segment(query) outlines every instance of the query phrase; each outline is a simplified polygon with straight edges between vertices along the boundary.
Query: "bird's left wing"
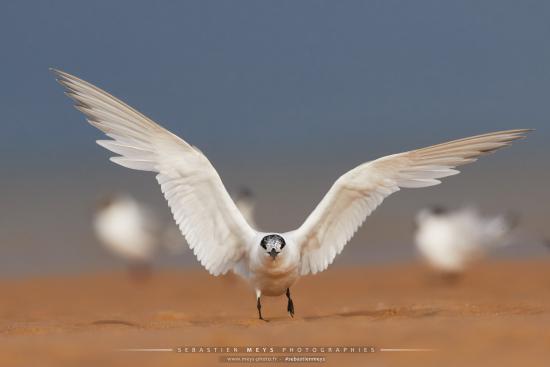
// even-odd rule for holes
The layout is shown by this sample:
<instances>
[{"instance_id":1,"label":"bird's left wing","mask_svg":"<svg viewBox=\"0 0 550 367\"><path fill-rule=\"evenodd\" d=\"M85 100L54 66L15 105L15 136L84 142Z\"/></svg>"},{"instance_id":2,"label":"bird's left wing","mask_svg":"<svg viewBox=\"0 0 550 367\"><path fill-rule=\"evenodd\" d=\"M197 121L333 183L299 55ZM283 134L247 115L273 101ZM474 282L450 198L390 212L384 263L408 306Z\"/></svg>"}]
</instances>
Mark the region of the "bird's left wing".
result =
<instances>
[{"instance_id":1,"label":"bird's left wing","mask_svg":"<svg viewBox=\"0 0 550 367\"><path fill-rule=\"evenodd\" d=\"M324 270L331 264L366 218L386 197L402 188L414 188L432 186L441 182L437 179L460 173L453 168L475 161L479 157L507 145L514 140L521 138L529 130L519 129L484 134L389 156L365 163L347 172L338 179L300 228L289 233L301 249L301 274L316 273Z\"/></svg>"},{"instance_id":2,"label":"bird's left wing","mask_svg":"<svg viewBox=\"0 0 550 367\"><path fill-rule=\"evenodd\" d=\"M59 82L68 89L66 94L77 102L76 108L85 114L90 124L101 130L113 140L97 140L98 144L121 156L109 158L114 162L127 168L157 172L157 179L179 227L201 264L211 273L215 275L222 274L233 268L246 254L247 246L256 234L243 217L228 194L218 174L207 158L199 150L116 98L91 84L65 72L54 70Z\"/></svg>"}]
</instances>

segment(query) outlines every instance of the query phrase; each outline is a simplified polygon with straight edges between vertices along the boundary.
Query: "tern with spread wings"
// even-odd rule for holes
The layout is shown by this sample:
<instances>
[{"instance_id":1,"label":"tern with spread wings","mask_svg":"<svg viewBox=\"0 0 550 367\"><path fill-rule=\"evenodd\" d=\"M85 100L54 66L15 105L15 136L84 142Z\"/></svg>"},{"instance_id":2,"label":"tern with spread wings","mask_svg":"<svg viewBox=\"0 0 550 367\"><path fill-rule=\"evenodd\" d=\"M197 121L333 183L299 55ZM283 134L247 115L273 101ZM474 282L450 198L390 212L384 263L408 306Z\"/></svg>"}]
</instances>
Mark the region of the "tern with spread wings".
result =
<instances>
[{"instance_id":1,"label":"tern with spread wings","mask_svg":"<svg viewBox=\"0 0 550 367\"><path fill-rule=\"evenodd\" d=\"M473 162L479 157L505 146L522 137L529 130L522 129L494 132L383 157L360 165L339 177L311 214L298 229L286 233L259 232L249 225L227 192L218 173L201 151L118 99L89 83L62 71L53 70L58 80L66 89L66 94L76 101L76 108L86 115L89 123L104 132L112 140L98 140L98 144L118 155L109 160L127 168L154 172L177 224L200 263L213 275L220 275L232 270L246 279L256 291L258 317L262 319L260 299L262 295L269 296L286 295L288 299L287 310L292 317L295 308L290 295L290 288L300 276L324 271L334 260L367 217L386 197L402 188L421 188L439 184L441 178L457 174L455 167Z\"/></svg>"}]
</instances>

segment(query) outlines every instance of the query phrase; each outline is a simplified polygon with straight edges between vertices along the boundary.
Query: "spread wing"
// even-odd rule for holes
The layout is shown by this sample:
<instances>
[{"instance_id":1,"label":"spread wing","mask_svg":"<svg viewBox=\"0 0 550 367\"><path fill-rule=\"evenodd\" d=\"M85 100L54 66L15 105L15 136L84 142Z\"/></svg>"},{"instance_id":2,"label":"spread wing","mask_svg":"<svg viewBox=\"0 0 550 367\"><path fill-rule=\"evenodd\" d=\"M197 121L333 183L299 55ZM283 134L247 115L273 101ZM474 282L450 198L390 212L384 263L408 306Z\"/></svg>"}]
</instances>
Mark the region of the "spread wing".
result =
<instances>
[{"instance_id":1,"label":"spread wing","mask_svg":"<svg viewBox=\"0 0 550 367\"><path fill-rule=\"evenodd\" d=\"M514 140L521 138L530 130L519 129L485 134L449 142L425 148L388 156L363 164L342 175L335 183L300 228L290 233L301 248L301 274L315 273L325 270L333 261L367 217L386 197L402 188L414 188L432 186L441 183L438 179L459 173L454 167L473 162L479 157L510 144Z\"/></svg>"},{"instance_id":2,"label":"spread wing","mask_svg":"<svg viewBox=\"0 0 550 367\"><path fill-rule=\"evenodd\" d=\"M103 131L111 140L99 140L98 144L119 155L109 160L128 168L156 172L156 177L167 200L175 220L201 264L213 275L223 274L233 267L246 253L247 247L256 233L244 219L227 192L218 174L207 158L197 149L132 108L104 91L76 77L61 71L54 70L58 80L67 89L66 94L76 102L76 108L85 114L90 124Z\"/></svg>"}]
</instances>

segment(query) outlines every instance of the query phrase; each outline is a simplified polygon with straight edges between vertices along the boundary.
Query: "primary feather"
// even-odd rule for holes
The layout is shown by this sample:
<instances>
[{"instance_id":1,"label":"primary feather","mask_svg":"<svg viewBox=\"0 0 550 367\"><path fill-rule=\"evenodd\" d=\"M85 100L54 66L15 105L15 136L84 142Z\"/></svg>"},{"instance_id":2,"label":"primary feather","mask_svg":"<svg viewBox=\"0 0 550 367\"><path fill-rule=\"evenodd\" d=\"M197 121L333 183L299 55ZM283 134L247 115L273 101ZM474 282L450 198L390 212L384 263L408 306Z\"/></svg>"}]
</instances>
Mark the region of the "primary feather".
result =
<instances>
[{"instance_id":1,"label":"primary feather","mask_svg":"<svg viewBox=\"0 0 550 367\"><path fill-rule=\"evenodd\" d=\"M439 179L459 173L454 167L473 162L479 157L509 144L514 140L522 138L528 129L518 129L484 134L384 157L363 164L342 175L335 183L300 228L290 233L301 248L301 274L316 273L324 270L328 267L368 216L386 197L402 188L415 188L432 186L441 183Z\"/></svg>"},{"instance_id":2,"label":"primary feather","mask_svg":"<svg viewBox=\"0 0 550 367\"><path fill-rule=\"evenodd\" d=\"M86 115L89 123L101 130L113 140L99 140L98 144L121 156L111 157L111 161L128 168L154 172L175 219L181 231L200 262L209 272L215 275L223 274L235 266L246 253L247 245L256 234L243 217L228 194L218 174L207 158L200 151L123 102L89 83L62 71L54 70L59 82L67 89L66 94L76 101L76 108Z\"/></svg>"}]
</instances>

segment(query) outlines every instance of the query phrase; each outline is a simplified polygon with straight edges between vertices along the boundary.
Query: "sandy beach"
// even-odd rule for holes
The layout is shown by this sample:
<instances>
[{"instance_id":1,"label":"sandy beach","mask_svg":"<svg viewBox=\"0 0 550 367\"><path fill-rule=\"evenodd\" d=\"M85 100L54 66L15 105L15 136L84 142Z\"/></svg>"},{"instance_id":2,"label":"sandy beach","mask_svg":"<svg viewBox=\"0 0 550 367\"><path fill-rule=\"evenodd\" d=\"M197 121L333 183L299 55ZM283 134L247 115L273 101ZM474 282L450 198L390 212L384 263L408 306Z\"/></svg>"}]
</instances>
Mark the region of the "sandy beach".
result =
<instances>
[{"instance_id":1,"label":"sandy beach","mask_svg":"<svg viewBox=\"0 0 550 367\"><path fill-rule=\"evenodd\" d=\"M215 278L200 270L156 272L146 283L135 283L124 273L89 274L76 277L33 278L1 282L0 365L10 366L25 365L136 365L174 366L195 365L224 365L219 361L228 356L245 356L253 358L263 356L320 356L325 358L323 365L401 365L405 366L454 365L545 365L550 356L550 261L493 262L477 265L463 277L450 283L435 276L426 268L417 264L408 264L362 268L333 268L319 275L302 278L292 290L297 316L292 320L286 313L285 297L263 299L263 312L269 322L258 321L253 292L235 276ZM296 353L251 353L179 352L190 346L229 347L316 347L373 346L374 353ZM173 351L141 352L119 351L125 348L159 348ZM427 348L433 351L381 351L396 348Z\"/></svg>"}]
</instances>

